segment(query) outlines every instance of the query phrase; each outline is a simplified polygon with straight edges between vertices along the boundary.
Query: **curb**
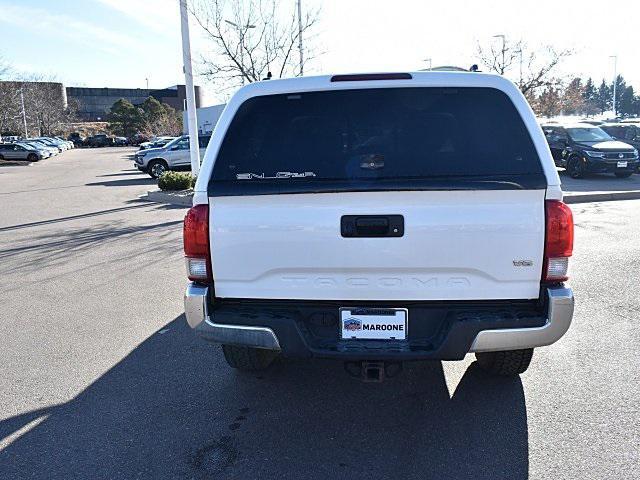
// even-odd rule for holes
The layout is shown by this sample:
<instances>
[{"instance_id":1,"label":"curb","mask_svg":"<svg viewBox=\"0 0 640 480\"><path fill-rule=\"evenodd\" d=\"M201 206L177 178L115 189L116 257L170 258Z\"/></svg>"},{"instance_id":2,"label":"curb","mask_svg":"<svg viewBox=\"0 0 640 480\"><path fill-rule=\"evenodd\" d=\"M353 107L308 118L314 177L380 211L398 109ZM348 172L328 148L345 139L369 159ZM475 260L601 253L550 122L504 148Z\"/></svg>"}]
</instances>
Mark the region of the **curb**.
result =
<instances>
[{"instance_id":1,"label":"curb","mask_svg":"<svg viewBox=\"0 0 640 480\"><path fill-rule=\"evenodd\" d=\"M617 192L596 192L574 193L565 193L563 200L566 204L586 203L606 201L614 201L625 200L640 199L640 191L621 191Z\"/></svg>"},{"instance_id":2,"label":"curb","mask_svg":"<svg viewBox=\"0 0 640 480\"><path fill-rule=\"evenodd\" d=\"M140 196L140 199L158 203L162 203L187 207L192 207L193 196L192 192L182 191L169 191L153 190L146 193L148 194Z\"/></svg>"}]
</instances>

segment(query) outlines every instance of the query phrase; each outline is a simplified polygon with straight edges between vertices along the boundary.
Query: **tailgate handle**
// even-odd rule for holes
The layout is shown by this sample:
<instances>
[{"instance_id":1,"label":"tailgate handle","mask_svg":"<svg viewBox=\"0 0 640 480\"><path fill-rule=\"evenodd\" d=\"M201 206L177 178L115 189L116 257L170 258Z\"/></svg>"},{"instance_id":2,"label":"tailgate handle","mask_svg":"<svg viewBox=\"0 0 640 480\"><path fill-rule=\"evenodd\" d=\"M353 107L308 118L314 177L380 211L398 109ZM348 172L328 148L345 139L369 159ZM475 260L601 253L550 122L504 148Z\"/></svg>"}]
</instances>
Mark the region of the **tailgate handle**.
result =
<instances>
[{"instance_id":1,"label":"tailgate handle","mask_svg":"<svg viewBox=\"0 0 640 480\"><path fill-rule=\"evenodd\" d=\"M377 215L346 215L341 218L341 233L343 237L401 237L404 233L404 219L402 215L387 215L383 216Z\"/></svg>"},{"instance_id":2,"label":"tailgate handle","mask_svg":"<svg viewBox=\"0 0 640 480\"><path fill-rule=\"evenodd\" d=\"M384 217L362 217L356 219L356 234L373 234L382 235L388 233L389 229L389 222L388 218Z\"/></svg>"}]
</instances>

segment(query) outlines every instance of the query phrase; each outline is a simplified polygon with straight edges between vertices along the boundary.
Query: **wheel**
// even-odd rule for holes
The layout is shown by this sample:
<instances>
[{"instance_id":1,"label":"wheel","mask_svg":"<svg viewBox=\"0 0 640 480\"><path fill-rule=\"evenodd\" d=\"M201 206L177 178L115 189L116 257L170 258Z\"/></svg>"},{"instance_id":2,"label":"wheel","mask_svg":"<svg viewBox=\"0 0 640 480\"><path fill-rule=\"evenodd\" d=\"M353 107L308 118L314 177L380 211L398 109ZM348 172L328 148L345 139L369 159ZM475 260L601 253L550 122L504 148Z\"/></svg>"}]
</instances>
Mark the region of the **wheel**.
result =
<instances>
[{"instance_id":1,"label":"wheel","mask_svg":"<svg viewBox=\"0 0 640 480\"><path fill-rule=\"evenodd\" d=\"M278 355L276 351L247 347L227 345L222 345L223 354L228 365L233 368L244 371L262 371L269 367Z\"/></svg>"},{"instance_id":2,"label":"wheel","mask_svg":"<svg viewBox=\"0 0 640 480\"><path fill-rule=\"evenodd\" d=\"M512 376L520 374L526 371L530 364L533 354L534 348L529 349L491 352L479 352L475 354L479 366L493 375L502 376Z\"/></svg>"},{"instance_id":3,"label":"wheel","mask_svg":"<svg viewBox=\"0 0 640 480\"><path fill-rule=\"evenodd\" d=\"M149 163L148 168L148 172L151 177L155 179L159 178L160 176L168 170L168 164L163 160L154 160Z\"/></svg>"},{"instance_id":4,"label":"wheel","mask_svg":"<svg viewBox=\"0 0 640 480\"><path fill-rule=\"evenodd\" d=\"M38 156L35 154L32 153L27 156L27 160L31 162L37 162L38 160Z\"/></svg>"},{"instance_id":5,"label":"wheel","mask_svg":"<svg viewBox=\"0 0 640 480\"><path fill-rule=\"evenodd\" d=\"M4 156L0 154L0 160L4 160Z\"/></svg>"},{"instance_id":6,"label":"wheel","mask_svg":"<svg viewBox=\"0 0 640 480\"><path fill-rule=\"evenodd\" d=\"M632 171L629 171L625 172L615 172L615 176L619 178L627 178L631 176L633 172Z\"/></svg>"},{"instance_id":7,"label":"wheel","mask_svg":"<svg viewBox=\"0 0 640 480\"><path fill-rule=\"evenodd\" d=\"M572 157L568 162L567 167L567 171L571 178L578 179L584 177L585 172L584 169L584 165L580 158L576 157Z\"/></svg>"}]
</instances>

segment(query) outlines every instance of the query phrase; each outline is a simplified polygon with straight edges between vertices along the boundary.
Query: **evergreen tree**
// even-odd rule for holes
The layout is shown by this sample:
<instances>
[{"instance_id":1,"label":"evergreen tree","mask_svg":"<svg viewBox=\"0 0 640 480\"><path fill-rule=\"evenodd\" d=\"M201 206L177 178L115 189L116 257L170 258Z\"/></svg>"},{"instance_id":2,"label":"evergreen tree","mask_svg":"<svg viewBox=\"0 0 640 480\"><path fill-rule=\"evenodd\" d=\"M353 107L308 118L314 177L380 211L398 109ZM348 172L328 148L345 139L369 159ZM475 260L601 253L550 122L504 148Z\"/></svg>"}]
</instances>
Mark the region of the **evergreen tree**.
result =
<instances>
[{"instance_id":1,"label":"evergreen tree","mask_svg":"<svg viewBox=\"0 0 640 480\"><path fill-rule=\"evenodd\" d=\"M637 113L636 108L638 103L634 93L634 90L632 86L628 86L621 92L619 103L617 108L619 113L624 116L628 116L633 115Z\"/></svg>"},{"instance_id":2,"label":"evergreen tree","mask_svg":"<svg viewBox=\"0 0 640 480\"><path fill-rule=\"evenodd\" d=\"M598 89L596 97L596 105L600 113L603 113L611 108L612 96L611 92L611 88L603 79Z\"/></svg>"},{"instance_id":3,"label":"evergreen tree","mask_svg":"<svg viewBox=\"0 0 640 480\"><path fill-rule=\"evenodd\" d=\"M130 102L124 99L119 99L113 104L106 119L110 122L108 127L110 131L117 135L130 137L139 132L142 126L143 121L142 116L142 112Z\"/></svg>"},{"instance_id":4,"label":"evergreen tree","mask_svg":"<svg viewBox=\"0 0 640 480\"><path fill-rule=\"evenodd\" d=\"M616 112L613 113L617 115L620 111L619 107L623 93L626 89L626 83L622 75L617 75L615 80L616 84ZM612 83L611 92L611 97L613 94L613 85Z\"/></svg>"},{"instance_id":5,"label":"evergreen tree","mask_svg":"<svg viewBox=\"0 0 640 480\"><path fill-rule=\"evenodd\" d=\"M582 96L584 100L583 113L587 115L593 115L598 112L597 99L598 92L592 79L588 78L585 84Z\"/></svg>"}]
</instances>

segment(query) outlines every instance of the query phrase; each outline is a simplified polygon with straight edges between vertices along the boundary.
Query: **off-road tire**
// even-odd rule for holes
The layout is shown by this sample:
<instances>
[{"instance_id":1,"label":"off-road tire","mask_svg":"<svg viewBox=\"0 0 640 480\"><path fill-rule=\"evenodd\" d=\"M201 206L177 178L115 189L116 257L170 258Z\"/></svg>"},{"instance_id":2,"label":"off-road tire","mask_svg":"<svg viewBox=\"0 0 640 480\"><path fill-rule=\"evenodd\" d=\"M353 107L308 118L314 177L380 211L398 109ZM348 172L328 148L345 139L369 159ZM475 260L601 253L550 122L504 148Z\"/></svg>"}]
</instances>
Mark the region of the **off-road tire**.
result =
<instances>
[{"instance_id":1,"label":"off-road tire","mask_svg":"<svg viewBox=\"0 0 640 480\"><path fill-rule=\"evenodd\" d=\"M628 172L614 172L616 177L621 178L627 178L629 177L634 173L630 171Z\"/></svg>"},{"instance_id":2,"label":"off-road tire","mask_svg":"<svg viewBox=\"0 0 640 480\"><path fill-rule=\"evenodd\" d=\"M248 347L228 345L222 345L223 353L226 361L230 367L243 371L261 371L268 368L278 355L276 351Z\"/></svg>"},{"instance_id":3,"label":"off-road tire","mask_svg":"<svg viewBox=\"0 0 640 480\"><path fill-rule=\"evenodd\" d=\"M485 352L479 352L475 354L478 363L481 368L493 375L500 376L511 376L518 375L525 372L529 366L533 355L534 349L527 349L507 351Z\"/></svg>"}]
</instances>

